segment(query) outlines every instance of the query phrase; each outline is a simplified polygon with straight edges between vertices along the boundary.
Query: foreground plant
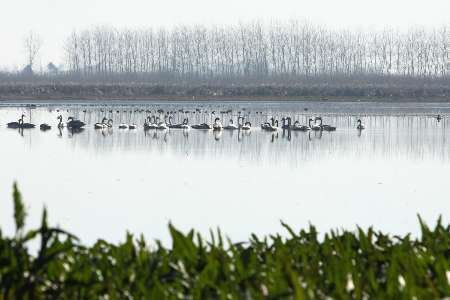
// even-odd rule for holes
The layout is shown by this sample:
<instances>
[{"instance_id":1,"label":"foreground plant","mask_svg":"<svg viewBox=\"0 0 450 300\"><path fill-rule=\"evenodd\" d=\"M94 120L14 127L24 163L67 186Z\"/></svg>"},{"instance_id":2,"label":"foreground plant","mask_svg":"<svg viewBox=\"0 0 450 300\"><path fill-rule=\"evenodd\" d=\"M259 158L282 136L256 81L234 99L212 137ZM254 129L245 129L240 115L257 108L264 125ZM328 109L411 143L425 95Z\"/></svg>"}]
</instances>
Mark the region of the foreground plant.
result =
<instances>
[{"instance_id":1,"label":"foreground plant","mask_svg":"<svg viewBox=\"0 0 450 300\"><path fill-rule=\"evenodd\" d=\"M169 224L169 228L173 243L169 250L158 242L150 247L142 237L136 239L128 233L124 242L116 245L99 239L92 247L82 246L76 237L65 231L48 225L46 212L44 208L40 229L25 231L26 210L16 185L14 185L13 197L16 231L13 237L3 236L0 230L0 299L40 299L44 298L73 299L107 298L112 299L163 299L167 298L192 299L324 299L330 297L340 299L365 299L369 298L388 299L420 299L443 298L450 295L450 227L444 227L440 218L435 228L431 229L419 218L422 233L420 239L414 239L409 235L402 237L392 237L372 229L326 233L319 241L317 230L313 226L296 233L287 224L282 224L289 234L288 239L276 234L262 239L252 235L246 243L234 243L224 238L220 232L212 233L209 242L193 231L184 234ZM41 241L36 255L29 254L29 243L36 238Z\"/></svg>"}]
</instances>

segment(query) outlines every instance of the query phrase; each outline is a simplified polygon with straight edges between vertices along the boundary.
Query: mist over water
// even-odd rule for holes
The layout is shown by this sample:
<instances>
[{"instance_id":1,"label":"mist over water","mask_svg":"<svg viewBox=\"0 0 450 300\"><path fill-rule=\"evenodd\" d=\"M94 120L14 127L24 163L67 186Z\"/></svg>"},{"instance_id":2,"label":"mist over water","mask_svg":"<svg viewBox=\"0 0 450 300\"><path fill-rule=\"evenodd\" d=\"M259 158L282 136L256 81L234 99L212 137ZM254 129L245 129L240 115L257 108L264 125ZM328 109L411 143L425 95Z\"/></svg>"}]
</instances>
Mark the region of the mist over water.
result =
<instances>
[{"instance_id":1,"label":"mist over water","mask_svg":"<svg viewBox=\"0 0 450 300\"><path fill-rule=\"evenodd\" d=\"M334 228L354 229L355 225L375 227L396 234L409 232L418 233L417 214L432 223L441 213L448 222L450 191L446 187L450 170L450 137L449 122L450 105L445 103L403 103L259 102L140 102L120 101L95 103L49 102L30 108L17 102L3 103L0 107L0 162L1 202L0 219L6 232L13 231L11 191L13 181L17 180L29 209L30 224L38 224L43 204L48 207L51 222L58 224L90 243L100 237L110 241L122 240L126 230L168 242L167 224L169 220L182 229L195 228L205 234L217 225L235 241L246 239L250 233L265 234L283 231L278 221L283 220L295 228L312 223L322 232ZM173 112L174 124L189 116L190 124L209 122L217 116L227 125L230 118L236 119L238 112L253 124L250 132L186 130L144 131L142 127L145 117L159 109ZM324 123L338 127L335 132L264 132L258 126L272 116L280 120L285 115L305 125L310 117L322 116ZM53 128L45 133L37 129L19 131L6 128L6 123L17 120L23 112L26 120L38 124L48 122ZM56 116L76 116L88 124L82 133L72 133L66 129L58 130ZM113 119L113 130L94 130L93 125L105 116ZM120 130L116 127L122 122L138 124L137 130ZM362 131L356 130L356 121L360 117L367 128ZM439 122L436 118L438 113L444 116ZM203 113L193 113L197 108Z\"/></svg>"}]
</instances>

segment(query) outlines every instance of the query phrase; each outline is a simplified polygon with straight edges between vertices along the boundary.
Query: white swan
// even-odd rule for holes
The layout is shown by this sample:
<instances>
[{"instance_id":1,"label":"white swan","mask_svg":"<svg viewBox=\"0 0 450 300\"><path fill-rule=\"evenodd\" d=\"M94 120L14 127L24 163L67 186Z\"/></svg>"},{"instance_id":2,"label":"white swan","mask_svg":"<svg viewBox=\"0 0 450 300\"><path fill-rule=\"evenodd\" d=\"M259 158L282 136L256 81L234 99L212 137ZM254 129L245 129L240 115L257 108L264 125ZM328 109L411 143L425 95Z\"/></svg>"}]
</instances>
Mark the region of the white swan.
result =
<instances>
[{"instance_id":1,"label":"white swan","mask_svg":"<svg viewBox=\"0 0 450 300\"><path fill-rule=\"evenodd\" d=\"M301 125L299 121L295 121L292 127L292 130L295 131L307 131L312 129L310 127L305 125Z\"/></svg>"},{"instance_id":2,"label":"white swan","mask_svg":"<svg viewBox=\"0 0 450 300\"><path fill-rule=\"evenodd\" d=\"M95 123L94 126L95 129L104 129L108 127L106 123L104 122L108 119L105 117L104 117L101 122L102 123Z\"/></svg>"},{"instance_id":3,"label":"white swan","mask_svg":"<svg viewBox=\"0 0 450 300\"><path fill-rule=\"evenodd\" d=\"M312 130L317 131L322 130L321 124L317 124L316 123L316 122L318 119L321 120L321 123L322 123L322 119L318 117L316 117L314 121L314 125L313 123L311 126L311 121L313 121L312 119L309 119L309 126Z\"/></svg>"},{"instance_id":4,"label":"white swan","mask_svg":"<svg viewBox=\"0 0 450 300\"><path fill-rule=\"evenodd\" d=\"M245 122L245 124L240 128L243 130L250 130L251 128L251 123L249 122Z\"/></svg>"},{"instance_id":5,"label":"white swan","mask_svg":"<svg viewBox=\"0 0 450 300\"><path fill-rule=\"evenodd\" d=\"M181 129L190 129L190 126L188 124L188 118L185 118L183 121L182 125L181 123Z\"/></svg>"},{"instance_id":6,"label":"white swan","mask_svg":"<svg viewBox=\"0 0 450 300\"><path fill-rule=\"evenodd\" d=\"M264 130L271 131L277 131L279 129L278 126L278 120L274 120L274 118L271 118L272 122L268 124L267 128Z\"/></svg>"},{"instance_id":7,"label":"white swan","mask_svg":"<svg viewBox=\"0 0 450 300\"><path fill-rule=\"evenodd\" d=\"M272 122L266 122L262 124L261 125L261 129L269 131L274 131L278 130L278 120L275 121L275 120L272 116L269 120ZM276 123L276 127L275 125Z\"/></svg>"},{"instance_id":8,"label":"white swan","mask_svg":"<svg viewBox=\"0 0 450 300\"><path fill-rule=\"evenodd\" d=\"M228 130L237 130L238 128L239 127L235 125L232 118L231 120L230 118L229 123L228 125L223 127L223 129Z\"/></svg>"},{"instance_id":9,"label":"white swan","mask_svg":"<svg viewBox=\"0 0 450 300\"><path fill-rule=\"evenodd\" d=\"M164 130L169 129L169 127L165 121L164 122L160 121L162 122L157 122L159 121L159 117L156 118L157 126L156 128L160 130Z\"/></svg>"},{"instance_id":10,"label":"white swan","mask_svg":"<svg viewBox=\"0 0 450 300\"><path fill-rule=\"evenodd\" d=\"M144 125L144 129L147 130L152 129L156 129L157 127L156 120L154 116L150 117L149 115L145 121ZM153 118L153 123L152 121Z\"/></svg>"}]
</instances>

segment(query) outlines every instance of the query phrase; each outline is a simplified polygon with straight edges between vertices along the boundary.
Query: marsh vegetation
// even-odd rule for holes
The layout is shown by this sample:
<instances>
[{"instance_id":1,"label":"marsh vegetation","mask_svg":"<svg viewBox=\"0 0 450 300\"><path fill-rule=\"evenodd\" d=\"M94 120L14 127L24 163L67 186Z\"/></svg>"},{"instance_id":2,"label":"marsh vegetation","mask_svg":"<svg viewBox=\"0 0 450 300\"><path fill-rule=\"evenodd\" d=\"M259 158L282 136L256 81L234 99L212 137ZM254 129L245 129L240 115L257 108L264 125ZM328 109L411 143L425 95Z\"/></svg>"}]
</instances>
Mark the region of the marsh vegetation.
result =
<instances>
[{"instance_id":1,"label":"marsh vegetation","mask_svg":"<svg viewBox=\"0 0 450 300\"><path fill-rule=\"evenodd\" d=\"M285 224L281 224L288 233L287 239L277 234L260 237L252 235L245 241L236 243L230 240L218 230L213 230L207 239L192 230L185 234L169 224L172 245L167 248L157 241L148 243L144 238L127 233L123 242L113 244L100 239L92 245L85 246L74 236L61 228L50 226L45 208L42 214L41 225L35 229L26 229L25 224L27 213L18 188L14 185L13 197L16 232L10 237L0 232L0 298L5 299L40 299L49 298L72 299L105 297L127 299L142 298L171 299L270 299L275 298L298 299L323 299L330 298L349 299L379 298L388 299L411 298L443 298L450 295L450 226L444 225L440 218L434 228L430 228L419 218L421 233L419 239L411 236L392 236L371 228L364 230L356 227L354 231L337 230L320 234L313 225L298 231ZM29 246L35 239L38 245L33 251Z\"/></svg>"}]
</instances>

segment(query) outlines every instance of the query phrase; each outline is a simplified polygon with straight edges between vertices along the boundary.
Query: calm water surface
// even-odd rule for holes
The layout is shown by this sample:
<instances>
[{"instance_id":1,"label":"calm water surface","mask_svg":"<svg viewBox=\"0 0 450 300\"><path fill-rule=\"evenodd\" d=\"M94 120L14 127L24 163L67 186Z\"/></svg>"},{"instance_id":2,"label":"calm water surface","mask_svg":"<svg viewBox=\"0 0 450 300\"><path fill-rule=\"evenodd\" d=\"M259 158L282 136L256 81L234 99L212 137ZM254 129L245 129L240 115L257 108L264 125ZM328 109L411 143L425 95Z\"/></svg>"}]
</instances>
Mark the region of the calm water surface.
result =
<instances>
[{"instance_id":1,"label":"calm water surface","mask_svg":"<svg viewBox=\"0 0 450 300\"><path fill-rule=\"evenodd\" d=\"M220 102L183 103L133 102L82 103L49 101L34 108L27 107L22 103L0 102L0 225L7 232L13 231L11 189L13 181L17 180L29 209L29 225L37 225L43 205L48 207L51 222L67 229L89 243L100 237L113 241L122 240L126 230L169 243L167 225L170 221L183 230L195 228L205 234L217 225L234 240L245 240L251 232L259 234L281 232L280 219L299 229L311 222L321 231L338 228L354 229L356 224L366 227L371 226L397 234L418 232L417 213L432 223L441 213L446 221L450 221L450 190L448 186L450 170L450 105L443 103L390 103ZM175 111L175 121L188 116L191 124L209 121L212 110L228 124L227 120L241 113L256 126L249 132L220 132L192 130L143 131L142 125L146 116L158 110ZM322 115L324 123L337 126L336 132L263 132L258 125L270 116L280 117L288 115L304 124L309 117ZM88 123L86 130L77 134L56 128L58 114L75 116ZM19 131L6 128L6 123L16 120L24 112L26 121L38 124L46 122L53 126L52 130L43 132L38 129ZM100 121L104 115L114 120L113 130L93 130L93 124ZM117 125L122 122L139 124L138 130L118 130ZM363 119L366 129L361 132L355 129L358 117ZM192 112L187 114L178 112L181 108ZM439 123L436 118L437 113L444 116ZM197 109L208 113L191 113Z\"/></svg>"}]
</instances>

